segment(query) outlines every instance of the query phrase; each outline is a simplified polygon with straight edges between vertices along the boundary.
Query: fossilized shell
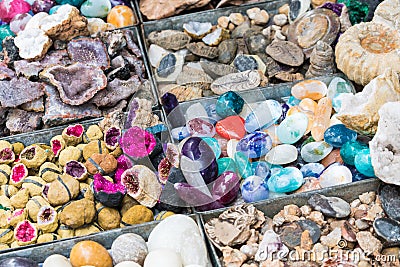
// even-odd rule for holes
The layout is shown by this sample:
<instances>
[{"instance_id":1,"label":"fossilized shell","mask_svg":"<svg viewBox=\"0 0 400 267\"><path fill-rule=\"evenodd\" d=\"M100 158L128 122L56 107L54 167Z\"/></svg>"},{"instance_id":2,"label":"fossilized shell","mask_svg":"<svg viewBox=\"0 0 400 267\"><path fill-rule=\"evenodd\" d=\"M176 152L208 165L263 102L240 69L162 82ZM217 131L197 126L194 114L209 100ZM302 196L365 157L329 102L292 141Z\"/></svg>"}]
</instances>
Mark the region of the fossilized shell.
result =
<instances>
[{"instance_id":1,"label":"fossilized shell","mask_svg":"<svg viewBox=\"0 0 400 267\"><path fill-rule=\"evenodd\" d=\"M32 82L22 76L21 78L14 78L9 81L0 81L0 101L1 107L12 107L14 108L20 105L25 103L30 102L44 95L44 83L38 83Z\"/></svg>"},{"instance_id":2,"label":"fossilized shell","mask_svg":"<svg viewBox=\"0 0 400 267\"><path fill-rule=\"evenodd\" d=\"M302 48L304 52L307 57L311 54L312 50L319 40L321 40L329 44L331 44L335 41L340 30L340 21L338 16L332 11L328 9L321 8L315 9L306 13L289 26L287 38L288 40L297 44Z\"/></svg>"},{"instance_id":3,"label":"fossilized shell","mask_svg":"<svg viewBox=\"0 0 400 267\"><path fill-rule=\"evenodd\" d=\"M384 24L397 30L398 31L400 31L400 1L398 0L385 0L378 5L374 13L373 22L380 23Z\"/></svg>"},{"instance_id":4,"label":"fossilized shell","mask_svg":"<svg viewBox=\"0 0 400 267\"><path fill-rule=\"evenodd\" d=\"M179 50L185 48L187 44L191 41L191 37L185 33L181 31L173 30L163 30L165 31L155 32L151 32L148 37L148 40L152 43L162 47L163 48L169 50L169 49L174 50Z\"/></svg>"},{"instance_id":5,"label":"fossilized shell","mask_svg":"<svg viewBox=\"0 0 400 267\"><path fill-rule=\"evenodd\" d=\"M195 39L201 39L212 30L212 24L208 22L203 23L199 22L190 21L190 22L183 24L183 28L186 33L190 36Z\"/></svg>"},{"instance_id":6,"label":"fossilized shell","mask_svg":"<svg viewBox=\"0 0 400 267\"><path fill-rule=\"evenodd\" d=\"M86 103L82 105L76 106L68 105L61 101L59 94L56 88L50 85L46 85L46 93L45 114L43 117L43 121L45 125L49 126L53 126L62 124L76 120L84 118L96 118L101 116L101 112L100 112L95 105Z\"/></svg>"},{"instance_id":7,"label":"fossilized shell","mask_svg":"<svg viewBox=\"0 0 400 267\"><path fill-rule=\"evenodd\" d=\"M110 59L108 54L107 49L104 43L98 39L88 38L80 38L69 41L67 49L69 56L73 62L78 62L80 63L94 66L99 67L104 70L110 68Z\"/></svg>"},{"instance_id":8,"label":"fossilized shell","mask_svg":"<svg viewBox=\"0 0 400 267\"><path fill-rule=\"evenodd\" d=\"M328 75L335 73L334 54L332 47L328 44L322 41L318 41L311 54L310 59L310 66L306 74L306 78L312 77Z\"/></svg>"},{"instance_id":9,"label":"fossilized shell","mask_svg":"<svg viewBox=\"0 0 400 267\"><path fill-rule=\"evenodd\" d=\"M186 46L187 49L195 55L206 58L211 59L218 57L219 54L218 49L219 48L208 46L201 42L197 42L199 43L191 43Z\"/></svg>"},{"instance_id":10,"label":"fossilized shell","mask_svg":"<svg viewBox=\"0 0 400 267\"><path fill-rule=\"evenodd\" d=\"M178 14L185 10L197 8L207 5L211 0L177 0L163 1L145 0L141 0L139 6L142 13L150 20L156 20L164 18Z\"/></svg>"},{"instance_id":11,"label":"fossilized shell","mask_svg":"<svg viewBox=\"0 0 400 267\"><path fill-rule=\"evenodd\" d=\"M386 68L390 68L395 71L400 72L400 34L396 30L375 22L368 22L355 25L347 30L340 38L335 50L336 61L338 69L345 73L348 78L359 84L366 85L373 79L384 72Z\"/></svg>"},{"instance_id":12,"label":"fossilized shell","mask_svg":"<svg viewBox=\"0 0 400 267\"><path fill-rule=\"evenodd\" d=\"M377 177L386 183L400 185L400 180L398 175L398 171L400 164L400 156L398 152L399 150L400 152L399 141L400 132L398 127L392 127L400 124L400 120L398 115L400 111L400 102L385 103L380 109L379 112L380 119L378 123L377 131L374 137L370 143L371 155L371 159L374 170Z\"/></svg>"},{"instance_id":13,"label":"fossilized shell","mask_svg":"<svg viewBox=\"0 0 400 267\"><path fill-rule=\"evenodd\" d=\"M99 91L105 88L107 84L107 79L103 72L100 68L79 63L76 63L66 67L62 66L56 66L48 68L41 72L39 77L48 79L59 91L61 100L66 104L75 105L81 105L89 100Z\"/></svg>"},{"instance_id":14,"label":"fossilized shell","mask_svg":"<svg viewBox=\"0 0 400 267\"><path fill-rule=\"evenodd\" d=\"M141 165L137 165L127 170L122 174L121 179L122 184L127 188L127 193L142 205L150 208L154 207L158 200L161 194L162 189L159 183L156 175L150 169L145 166Z\"/></svg>"},{"instance_id":15,"label":"fossilized shell","mask_svg":"<svg viewBox=\"0 0 400 267\"><path fill-rule=\"evenodd\" d=\"M207 73L212 79L216 79L218 78L229 74L236 73L238 72L236 68L232 66L224 64L214 62L210 61L201 61L200 63L202 68L206 74Z\"/></svg>"},{"instance_id":16,"label":"fossilized shell","mask_svg":"<svg viewBox=\"0 0 400 267\"><path fill-rule=\"evenodd\" d=\"M186 66L184 66L182 71L179 75L177 79L177 84L182 85L198 83L203 83L208 85L204 87L209 87L213 81L213 79L203 71L193 68Z\"/></svg>"},{"instance_id":17,"label":"fossilized shell","mask_svg":"<svg viewBox=\"0 0 400 267\"><path fill-rule=\"evenodd\" d=\"M398 101L400 100L400 88L399 77L397 73L389 68L384 73L375 78L367 85L365 87L362 92L358 93L355 95L350 94L342 99L342 105L337 117L341 121L349 128L365 135L372 135L376 132L379 119L378 111L384 103Z\"/></svg>"},{"instance_id":18,"label":"fossilized shell","mask_svg":"<svg viewBox=\"0 0 400 267\"><path fill-rule=\"evenodd\" d=\"M20 57L25 59L34 60L43 58L46 53L53 43L51 39L47 36L43 30L37 29L29 29L21 32L15 37L14 41L15 45L19 48L19 53Z\"/></svg>"},{"instance_id":19,"label":"fossilized shell","mask_svg":"<svg viewBox=\"0 0 400 267\"><path fill-rule=\"evenodd\" d=\"M70 40L77 36L86 36L90 34L87 28L87 20L85 17L81 16L79 10L75 7L67 4L62 6L53 14L45 17L40 20L39 25L40 29L46 32L47 35L52 38L55 39L66 41Z\"/></svg>"},{"instance_id":20,"label":"fossilized shell","mask_svg":"<svg viewBox=\"0 0 400 267\"><path fill-rule=\"evenodd\" d=\"M211 85L211 90L216 94L222 94L228 91L240 91L247 90L255 88L259 85L261 81L260 74L255 69L251 71L247 71L239 73L235 73L224 76L214 81Z\"/></svg>"}]
</instances>

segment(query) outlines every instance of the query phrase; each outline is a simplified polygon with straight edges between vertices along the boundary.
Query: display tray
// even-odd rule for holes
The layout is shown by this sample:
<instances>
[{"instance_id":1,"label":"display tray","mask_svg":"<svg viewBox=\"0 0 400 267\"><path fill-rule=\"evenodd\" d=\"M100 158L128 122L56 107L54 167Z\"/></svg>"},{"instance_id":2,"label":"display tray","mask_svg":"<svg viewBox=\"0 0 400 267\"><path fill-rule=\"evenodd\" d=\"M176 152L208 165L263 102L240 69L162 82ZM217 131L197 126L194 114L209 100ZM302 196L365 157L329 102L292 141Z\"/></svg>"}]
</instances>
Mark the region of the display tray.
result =
<instances>
[{"instance_id":1,"label":"display tray","mask_svg":"<svg viewBox=\"0 0 400 267\"><path fill-rule=\"evenodd\" d=\"M142 25L142 30L144 41L145 46L146 56L148 56L148 50L150 45L147 39L150 33L154 31L171 30L176 30L183 31L183 24L187 23L191 21L200 22L209 22L215 26L219 17L224 16L228 16L232 13L240 13L246 16L246 10L251 8L258 7L267 11L270 15L271 18L273 14L278 14L278 8L285 4L290 2L290 0L283 0L281 1L268 1L260 3L248 4L240 6L226 7L213 10L204 11L192 14L187 14L169 18L161 19L162 20L144 22ZM147 57L147 61L149 64L152 80L154 84L159 97L161 97L158 84L156 78L154 69L151 65L149 60ZM271 24L272 19L270 19Z\"/></svg>"},{"instance_id":2,"label":"display tray","mask_svg":"<svg viewBox=\"0 0 400 267\"><path fill-rule=\"evenodd\" d=\"M49 243L39 246L34 246L28 247L14 251L6 251L0 254L0 260L13 257L23 257L28 258L38 263L43 263L46 258L54 254L59 254L68 257L73 246L77 243L81 241L89 240L97 242L104 246L106 249L110 249L113 242L120 235L128 233L134 233L139 235L147 241L148 238L153 229L158 225L159 221L155 221L135 226L131 226L112 230L81 237L79 237L58 241L56 245L53 243ZM198 215L193 214L188 216L193 219L194 219L199 226L202 237L207 243L201 224L200 219Z\"/></svg>"},{"instance_id":3,"label":"display tray","mask_svg":"<svg viewBox=\"0 0 400 267\"><path fill-rule=\"evenodd\" d=\"M329 188L312 191L289 196L282 198L273 199L255 203L254 206L258 209L264 212L265 216L272 218L287 205L294 204L298 206L306 205L309 198L316 193L328 196L332 196L341 198L348 202L355 200L360 195L366 192L376 191L381 183L379 179L370 179L350 184L336 186ZM209 252L214 267L223 267L223 264L220 258L222 255L207 237L208 244L210 249ZM204 230L204 224L211 219L216 218L227 209L221 209L217 210L199 213Z\"/></svg>"}]
</instances>

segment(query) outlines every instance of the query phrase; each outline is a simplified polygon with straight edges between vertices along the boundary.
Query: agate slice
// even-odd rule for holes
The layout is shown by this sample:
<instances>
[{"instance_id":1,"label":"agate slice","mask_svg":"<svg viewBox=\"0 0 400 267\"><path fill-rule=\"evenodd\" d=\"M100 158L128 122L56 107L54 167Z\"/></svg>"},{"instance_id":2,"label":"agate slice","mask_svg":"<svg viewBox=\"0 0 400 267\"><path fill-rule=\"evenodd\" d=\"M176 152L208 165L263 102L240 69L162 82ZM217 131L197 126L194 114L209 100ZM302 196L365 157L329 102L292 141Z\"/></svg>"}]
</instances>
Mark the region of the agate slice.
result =
<instances>
[{"instance_id":1,"label":"agate slice","mask_svg":"<svg viewBox=\"0 0 400 267\"><path fill-rule=\"evenodd\" d=\"M68 105L61 101L58 93L56 88L52 86L48 85L45 87L47 97L45 107L46 105L45 114L43 117L43 121L45 125L49 126L53 126L62 124L84 118L96 118L101 116L101 112L95 105L91 104L86 104L75 106Z\"/></svg>"},{"instance_id":2,"label":"agate slice","mask_svg":"<svg viewBox=\"0 0 400 267\"><path fill-rule=\"evenodd\" d=\"M298 44L303 50L306 56L309 57L313 49L319 40L321 40L329 44L331 44L335 41L340 30L340 24L339 17L332 11L328 9L315 9L306 13L289 26L288 33L288 41Z\"/></svg>"},{"instance_id":3,"label":"agate slice","mask_svg":"<svg viewBox=\"0 0 400 267\"><path fill-rule=\"evenodd\" d=\"M25 103L30 102L44 95L44 83L38 83L32 82L22 77L20 78L14 78L9 81L0 81L0 103L2 107L12 107L14 108L20 105Z\"/></svg>"},{"instance_id":4,"label":"agate slice","mask_svg":"<svg viewBox=\"0 0 400 267\"><path fill-rule=\"evenodd\" d=\"M78 38L80 39L75 39L69 42L68 45L67 50L70 57L74 62L78 62L89 65L99 67L104 70L110 68L110 59L108 55L106 46L100 39L84 38Z\"/></svg>"},{"instance_id":5,"label":"agate slice","mask_svg":"<svg viewBox=\"0 0 400 267\"><path fill-rule=\"evenodd\" d=\"M350 79L361 85L366 85L373 79L384 72L387 67L398 72L400 71L400 35L397 30L375 22L367 22L358 24L348 29L340 38L336 47L335 52L337 67Z\"/></svg>"},{"instance_id":6,"label":"agate slice","mask_svg":"<svg viewBox=\"0 0 400 267\"><path fill-rule=\"evenodd\" d=\"M40 73L40 77L49 79L47 80L58 89L62 101L67 104L74 105L80 105L87 102L89 100L99 91L105 88L107 84L107 79L103 72L100 68L79 63L76 63L66 67L62 66L56 66L45 69L44 71Z\"/></svg>"}]
</instances>

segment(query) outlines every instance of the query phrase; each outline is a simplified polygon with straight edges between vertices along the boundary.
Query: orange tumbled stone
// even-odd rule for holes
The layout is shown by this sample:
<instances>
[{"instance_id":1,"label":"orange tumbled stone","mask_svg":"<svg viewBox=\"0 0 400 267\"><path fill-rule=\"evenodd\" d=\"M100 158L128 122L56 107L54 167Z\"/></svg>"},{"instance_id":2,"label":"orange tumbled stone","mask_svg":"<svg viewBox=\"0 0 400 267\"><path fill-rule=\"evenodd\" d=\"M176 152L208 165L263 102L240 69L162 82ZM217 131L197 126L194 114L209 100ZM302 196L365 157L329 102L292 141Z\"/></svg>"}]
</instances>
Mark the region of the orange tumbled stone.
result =
<instances>
[{"instance_id":1,"label":"orange tumbled stone","mask_svg":"<svg viewBox=\"0 0 400 267\"><path fill-rule=\"evenodd\" d=\"M332 112L332 101L327 97L325 97L319 100L317 108L315 112L314 121L311 130L312 137L316 140L314 141L320 141L324 139L324 134L327 128L329 127L330 123L330 119Z\"/></svg>"},{"instance_id":2,"label":"orange tumbled stone","mask_svg":"<svg viewBox=\"0 0 400 267\"><path fill-rule=\"evenodd\" d=\"M343 160L340 155L340 149L334 149L330 154L321 161L321 165L322 164L326 167L335 162L343 164Z\"/></svg>"},{"instance_id":3,"label":"orange tumbled stone","mask_svg":"<svg viewBox=\"0 0 400 267\"><path fill-rule=\"evenodd\" d=\"M309 98L313 100L318 100L325 96L327 93L327 88L326 84L321 81L317 80L307 80L300 82L293 86L291 90L291 93L295 98L300 99Z\"/></svg>"},{"instance_id":4,"label":"orange tumbled stone","mask_svg":"<svg viewBox=\"0 0 400 267\"><path fill-rule=\"evenodd\" d=\"M112 267L113 265L112 259L110 255L106 249L100 244L96 242L92 241L81 241L73 246L70 255L70 261L73 267L89 266L104 267Z\"/></svg>"},{"instance_id":5,"label":"orange tumbled stone","mask_svg":"<svg viewBox=\"0 0 400 267\"><path fill-rule=\"evenodd\" d=\"M127 6L122 5L118 5L114 7L113 7L109 13L107 17L107 22L113 25L117 28L119 28L129 26L136 24L136 19L132 9Z\"/></svg>"}]
</instances>

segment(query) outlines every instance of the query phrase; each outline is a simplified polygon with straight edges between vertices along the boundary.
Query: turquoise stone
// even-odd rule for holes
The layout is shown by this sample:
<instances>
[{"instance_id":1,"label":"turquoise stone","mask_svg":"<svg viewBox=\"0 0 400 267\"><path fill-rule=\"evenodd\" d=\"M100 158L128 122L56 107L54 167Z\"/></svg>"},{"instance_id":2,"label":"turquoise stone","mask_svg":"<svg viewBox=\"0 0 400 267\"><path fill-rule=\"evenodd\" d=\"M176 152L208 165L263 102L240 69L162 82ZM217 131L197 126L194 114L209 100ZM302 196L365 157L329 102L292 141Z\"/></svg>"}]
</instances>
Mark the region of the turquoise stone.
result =
<instances>
[{"instance_id":1,"label":"turquoise stone","mask_svg":"<svg viewBox=\"0 0 400 267\"><path fill-rule=\"evenodd\" d=\"M6 37L11 36L15 36L15 34L10 30L10 26L7 24L5 25L0 26L0 49L2 49L2 42Z\"/></svg>"},{"instance_id":2,"label":"turquoise stone","mask_svg":"<svg viewBox=\"0 0 400 267\"><path fill-rule=\"evenodd\" d=\"M295 106L300 105L298 104L302 101L301 100L294 97L295 96L290 96L287 102L288 105L291 106Z\"/></svg>"},{"instance_id":3,"label":"turquoise stone","mask_svg":"<svg viewBox=\"0 0 400 267\"><path fill-rule=\"evenodd\" d=\"M239 114L242 110L244 105L244 101L242 97L238 94L232 91L228 91L220 96L217 100L216 107L216 112L221 118L225 118L229 116L234 116Z\"/></svg>"},{"instance_id":4,"label":"turquoise stone","mask_svg":"<svg viewBox=\"0 0 400 267\"><path fill-rule=\"evenodd\" d=\"M245 179L241 187L241 193L244 200L244 201L249 203L252 202L261 201L269 198L269 192L267 187L265 183L264 184L264 179L258 176L250 176Z\"/></svg>"},{"instance_id":5,"label":"turquoise stone","mask_svg":"<svg viewBox=\"0 0 400 267\"><path fill-rule=\"evenodd\" d=\"M282 115L283 110L281 105L278 101L272 100L266 100L256 106L254 110L246 117L245 121L245 125L246 131L250 133L262 129L267 128L276 123Z\"/></svg>"},{"instance_id":6,"label":"turquoise stone","mask_svg":"<svg viewBox=\"0 0 400 267\"><path fill-rule=\"evenodd\" d=\"M330 127L326 130L324 134L324 138L325 142L331 145L336 148L342 147L345 143L352 141L355 141L357 138L357 134L356 132L352 130L347 128L345 125L341 124L337 124Z\"/></svg>"},{"instance_id":7,"label":"turquoise stone","mask_svg":"<svg viewBox=\"0 0 400 267\"><path fill-rule=\"evenodd\" d=\"M273 175L281 171L282 168L283 170L283 167L279 165L271 164L267 165L269 166L271 173L271 175Z\"/></svg>"},{"instance_id":8,"label":"turquoise stone","mask_svg":"<svg viewBox=\"0 0 400 267\"><path fill-rule=\"evenodd\" d=\"M60 5L69 4L79 8L85 0L56 0L56 3Z\"/></svg>"},{"instance_id":9,"label":"turquoise stone","mask_svg":"<svg viewBox=\"0 0 400 267\"><path fill-rule=\"evenodd\" d=\"M368 147L366 144L361 143L357 141L351 141L346 143L341 147L340 151L341 159L342 157L344 163L350 165L354 166L355 164L354 160L355 160L356 155Z\"/></svg>"},{"instance_id":10,"label":"turquoise stone","mask_svg":"<svg viewBox=\"0 0 400 267\"><path fill-rule=\"evenodd\" d=\"M252 175L252 170L251 165L249 161L247 156L243 153L239 151L235 153L234 158L236 165L237 170L240 176L244 179Z\"/></svg>"},{"instance_id":11,"label":"turquoise stone","mask_svg":"<svg viewBox=\"0 0 400 267\"><path fill-rule=\"evenodd\" d=\"M331 99L332 100L340 94L345 93L352 93L352 87L350 83L349 83L345 80L339 77L335 77L330 83L328 87L327 97Z\"/></svg>"},{"instance_id":12,"label":"turquoise stone","mask_svg":"<svg viewBox=\"0 0 400 267\"><path fill-rule=\"evenodd\" d=\"M375 177L374 169L372 165L371 160L370 149L368 148L360 151L355 157L354 161L356 169L362 174L368 177Z\"/></svg>"},{"instance_id":13,"label":"turquoise stone","mask_svg":"<svg viewBox=\"0 0 400 267\"><path fill-rule=\"evenodd\" d=\"M319 141L321 142L315 142L309 143L301 148L301 156L304 161L309 163L313 163L318 162L325 158L333 149L333 147L327 143L323 141Z\"/></svg>"},{"instance_id":14,"label":"turquoise stone","mask_svg":"<svg viewBox=\"0 0 400 267\"><path fill-rule=\"evenodd\" d=\"M268 152L272 147L272 140L270 136L264 132L258 131L255 132L247 135L243 138L241 139L237 145L236 151L240 151L242 152L250 158L258 158L268 153Z\"/></svg>"},{"instance_id":15,"label":"turquoise stone","mask_svg":"<svg viewBox=\"0 0 400 267\"><path fill-rule=\"evenodd\" d=\"M103 18L107 17L107 16L111 9L112 8L111 3L109 0L86 0L81 6L80 10L83 15L87 17L92 17Z\"/></svg>"},{"instance_id":16,"label":"turquoise stone","mask_svg":"<svg viewBox=\"0 0 400 267\"><path fill-rule=\"evenodd\" d=\"M231 158L227 157L223 158L221 158L217 159L218 171L218 176L220 176L223 172L230 171L237 173L236 172L236 165L235 161Z\"/></svg>"},{"instance_id":17,"label":"turquoise stone","mask_svg":"<svg viewBox=\"0 0 400 267\"><path fill-rule=\"evenodd\" d=\"M62 6L60 5L55 5L57 6L53 6L49 11L50 16L51 15L57 12L57 10Z\"/></svg>"},{"instance_id":18,"label":"turquoise stone","mask_svg":"<svg viewBox=\"0 0 400 267\"><path fill-rule=\"evenodd\" d=\"M203 137L203 139L210 147L213 151L215 155L216 159L218 159L220 157L221 153L221 148L218 142L215 138L207 137Z\"/></svg>"},{"instance_id":19,"label":"turquoise stone","mask_svg":"<svg viewBox=\"0 0 400 267\"><path fill-rule=\"evenodd\" d=\"M253 175L258 176L264 179L268 179L270 177L271 173L268 162L262 161L257 161L251 163L251 167L252 169Z\"/></svg>"},{"instance_id":20,"label":"turquoise stone","mask_svg":"<svg viewBox=\"0 0 400 267\"><path fill-rule=\"evenodd\" d=\"M300 170L294 167L288 167L282 169L278 172L270 177L267 182L268 188L271 191L279 193L286 193L294 191L301 187L304 182L303 174L302 174Z\"/></svg>"},{"instance_id":21,"label":"turquoise stone","mask_svg":"<svg viewBox=\"0 0 400 267\"><path fill-rule=\"evenodd\" d=\"M285 118L282 122L277 128L277 133L279 140L283 143L287 144L291 144L295 143L302 138L302 137L306 131L308 124L308 118L305 114L301 113L296 113L292 115Z\"/></svg>"},{"instance_id":22,"label":"turquoise stone","mask_svg":"<svg viewBox=\"0 0 400 267\"><path fill-rule=\"evenodd\" d=\"M323 165L319 163L309 163L304 165L303 165L300 170L302 173L304 177L314 177L318 178L325 168L324 165Z\"/></svg>"}]
</instances>

